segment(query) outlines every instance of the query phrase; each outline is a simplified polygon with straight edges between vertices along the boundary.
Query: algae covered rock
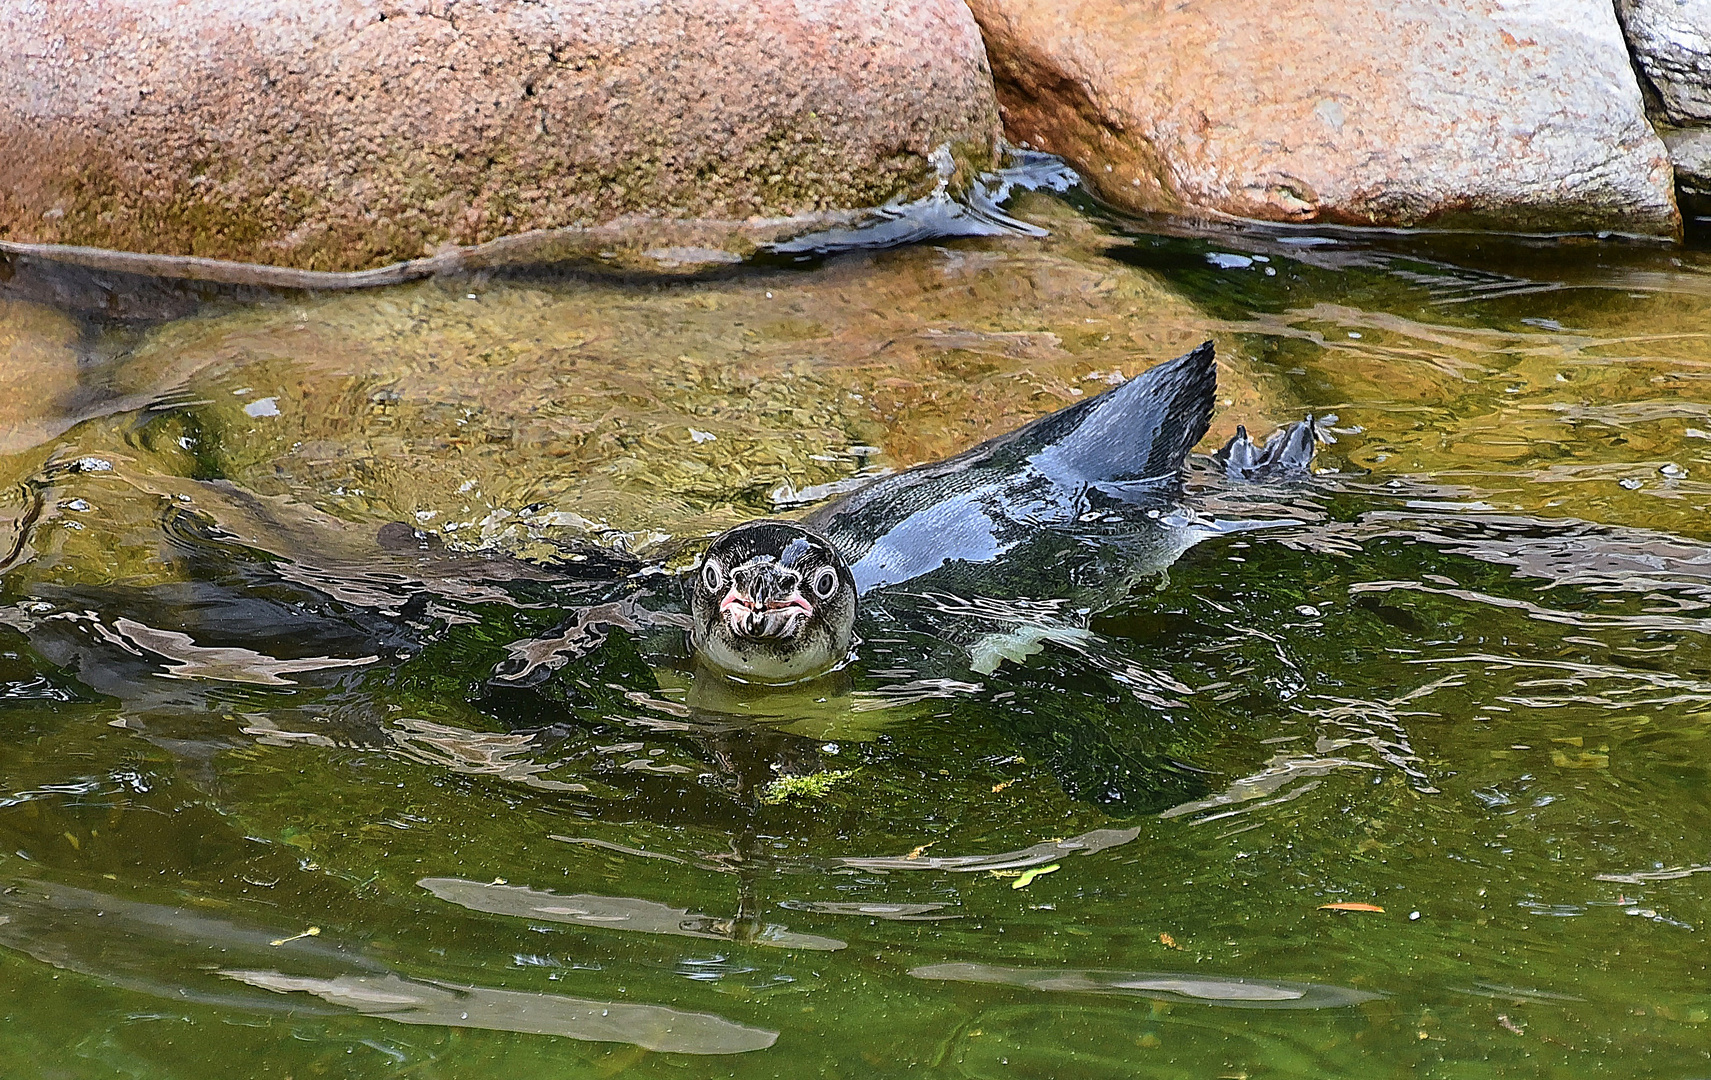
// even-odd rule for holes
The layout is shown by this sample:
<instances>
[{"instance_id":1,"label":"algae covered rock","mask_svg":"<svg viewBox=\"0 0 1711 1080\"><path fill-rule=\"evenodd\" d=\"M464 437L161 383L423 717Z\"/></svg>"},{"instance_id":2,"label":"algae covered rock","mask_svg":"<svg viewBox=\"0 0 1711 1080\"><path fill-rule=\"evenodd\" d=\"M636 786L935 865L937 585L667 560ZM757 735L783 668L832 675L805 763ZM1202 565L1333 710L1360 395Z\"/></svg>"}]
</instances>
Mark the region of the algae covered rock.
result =
<instances>
[{"instance_id":1,"label":"algae covered rock","mask_svg":"<svg viewBox=\"0 0 1711 1080\"><path fill-rule=\"evenodd\" d=\"M67 415L74 410L78 388L78 328L73 320L58 310L22 301L0 298L0 458L35 447L70 427L75 420Z\"/></svg>"},{"instance_id":2,"label":"algae covered rock","mask_svg":"<svg viewBox=\"0 0 1711 1080\"><path fill-rule=\"evenodd\" d=\"M109 4L0 4L0 239L249 261L316 270L360 269L531 230L600 224L628 215L736 220L877 205L933 179L929 155L943 144L976 165L990 156L998 122L980 34L960 0L649 3L645 0L305 0L287 5L203 0L113 0Z\"/></svg>"},{"instance_id":3,"label":"algae covered rock","mask_svg":"<svg viewBox=\"0 0 1711 1080\"><path fill-rule=\"evenodd\" d=\"M1079 399L1206 338L1209 321L1146 273L1110 265L1066 236L1063 242L1001 240L949 249L918 247L833 261L818 269L642 285L607 279L424 283L180 320L149 335L125 360L139 378L194 365L184 392L200 403L184 413L160 413L141 439L167 454L199 454L197 469L264 496L286 496L348 521L411 520L455 543L486 546L547 528L643 551L662 539L715 532L745 518L804 507L863 475L944 457ZM1243 393L1235 358L1226 378L1230 395Z\"/></svg>"}]
</instances>

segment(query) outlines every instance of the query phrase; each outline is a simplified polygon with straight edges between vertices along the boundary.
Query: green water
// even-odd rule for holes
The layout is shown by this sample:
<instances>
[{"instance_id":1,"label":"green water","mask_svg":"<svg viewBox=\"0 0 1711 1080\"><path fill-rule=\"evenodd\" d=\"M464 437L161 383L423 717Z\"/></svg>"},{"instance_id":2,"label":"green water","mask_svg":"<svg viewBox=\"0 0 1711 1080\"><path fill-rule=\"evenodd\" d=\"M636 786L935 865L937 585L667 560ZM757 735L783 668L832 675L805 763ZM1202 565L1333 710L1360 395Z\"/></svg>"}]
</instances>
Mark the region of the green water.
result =
<instances>
[{"instance_id":1,"label":"green water","mask_svg":"<svg viewBox=\"0 0 1711 1080\"><path fill-rule=\"evenodd\" d=\"M1087 206L1032 194L1011 207L1051 237L978 239L659 280L562 270L445 280L348 295L251 295L15 265L0 286L4 592L0 601L0 1058L5 1076L1688 1077L1711 1075L1711 739L1711 310L1711 254L1610 241L1203 231L1109 219ZM1262 433L1307 411L1336 414L1313 481L1281 489L1232 489L1202 460L1190 475L1199 512L1271 525L1212 538L1085 615L1053 604L1075 592L1047 580L1028 598L937 595L875 606L856 664L827 684L749 696L695 675L670 631L622 629L533 687L496 681L517 643L556 634L576 609L643 591L659 607L706 535L753 515L796 512L843 481L946 456L1211 337L1221 350L1220 410L1207 450L1242 422ZM381 550L375 530L401 519L441 538L431 550ZM968 628L1011 635L1010 659L975 664ZM1015 648L1015 630L1046 617L1077 628Z\"/></svg>"}]
</instances>

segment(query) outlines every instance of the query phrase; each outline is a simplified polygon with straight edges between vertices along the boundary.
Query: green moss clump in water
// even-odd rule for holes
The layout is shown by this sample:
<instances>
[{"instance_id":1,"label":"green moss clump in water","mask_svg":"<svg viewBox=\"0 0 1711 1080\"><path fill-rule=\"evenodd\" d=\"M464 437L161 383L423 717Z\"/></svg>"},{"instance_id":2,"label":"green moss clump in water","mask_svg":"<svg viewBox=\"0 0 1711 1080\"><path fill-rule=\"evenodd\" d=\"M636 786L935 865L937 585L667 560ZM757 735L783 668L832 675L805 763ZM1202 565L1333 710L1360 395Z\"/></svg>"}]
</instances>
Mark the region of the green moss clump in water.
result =
<instances>
[{"instance_id":1,"label":"green moss clump in water","mask_svg":"<svg viewBox=\"0 0 1711 1080\"><path fill-rule=\"evenodd\" d=\"M804 775L787 775L776 778L761 789L759 796L760 802L767 805L779 805L793 798L816 800L824 799L836 784L855 775L860 770L830 770Z\"/></svg>"}]
</instances>

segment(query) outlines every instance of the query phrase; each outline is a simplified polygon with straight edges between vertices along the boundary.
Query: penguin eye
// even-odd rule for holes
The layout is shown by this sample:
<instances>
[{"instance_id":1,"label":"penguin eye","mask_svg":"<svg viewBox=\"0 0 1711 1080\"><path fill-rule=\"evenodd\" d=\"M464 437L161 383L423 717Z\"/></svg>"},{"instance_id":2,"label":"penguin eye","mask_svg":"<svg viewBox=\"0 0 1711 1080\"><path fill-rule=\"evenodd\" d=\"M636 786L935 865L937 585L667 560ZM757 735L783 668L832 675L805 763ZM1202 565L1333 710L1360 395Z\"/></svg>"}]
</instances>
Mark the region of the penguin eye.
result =
<instances>
[{"instance_id":1,"label":"penguin eye","mask_svg":"<svg viewBox=\"0 0 1711 1080\"><path fill-rule=\"evenodd\" d=\"M722 566L715 560L709 559L704 564L701 571L702 582L707 591L716 593L724 587L724 572Z\"/></svg>"},{"instance_id":2,"label":"penguin eye","mask_svg":"<svg viewBox=\"0 0 1711 1080\"><path fill-rule=\"evenodd\" d=\"M838 575L833 567L822 567L813 579L812 588L817 597L823 600L828 599L834 594L837 589L839 582Z\"/></svg>"}]
</instances>

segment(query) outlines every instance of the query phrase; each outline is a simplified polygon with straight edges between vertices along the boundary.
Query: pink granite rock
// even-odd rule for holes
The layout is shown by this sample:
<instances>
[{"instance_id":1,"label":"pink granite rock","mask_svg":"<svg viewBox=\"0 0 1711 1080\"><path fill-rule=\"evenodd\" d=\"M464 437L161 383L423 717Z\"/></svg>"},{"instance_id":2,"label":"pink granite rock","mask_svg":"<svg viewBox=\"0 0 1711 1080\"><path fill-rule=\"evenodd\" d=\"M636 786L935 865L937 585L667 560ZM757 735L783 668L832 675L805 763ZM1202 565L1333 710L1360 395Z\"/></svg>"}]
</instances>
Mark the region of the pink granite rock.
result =
<instances>
[{"instance_id":1,"label":"pink granite rock","mask_svg":"<svg viewBox=\"0 0 1711 1080\"><path fill-rule=\"evenodd\" d=\"M1068 157L1105 198L1130 209L1204 212L1281 221L1393 225L1436 223L1531 229L1609 229L1673 235L1680 229L1666 152L1647 119L1610 0L1017 0L969 0L986 37L1009 136Z\"/></svg>"},{"instance_id":2,"label":"pink granite rock","mask_svg":"<svg viewBox=\"0 0 1711 1080\"><path fill-rule=\"evenodd\" d=\"M990 155L997 130L996 106L980 34L960 0L294 0L15 0L0 4L0 239L246 260L313 269L352 270L533 229L602 223L624 215L742 218L877 204L931 179L931 150L946 142L978 162Z\"/></svg>"}]
</instances>

